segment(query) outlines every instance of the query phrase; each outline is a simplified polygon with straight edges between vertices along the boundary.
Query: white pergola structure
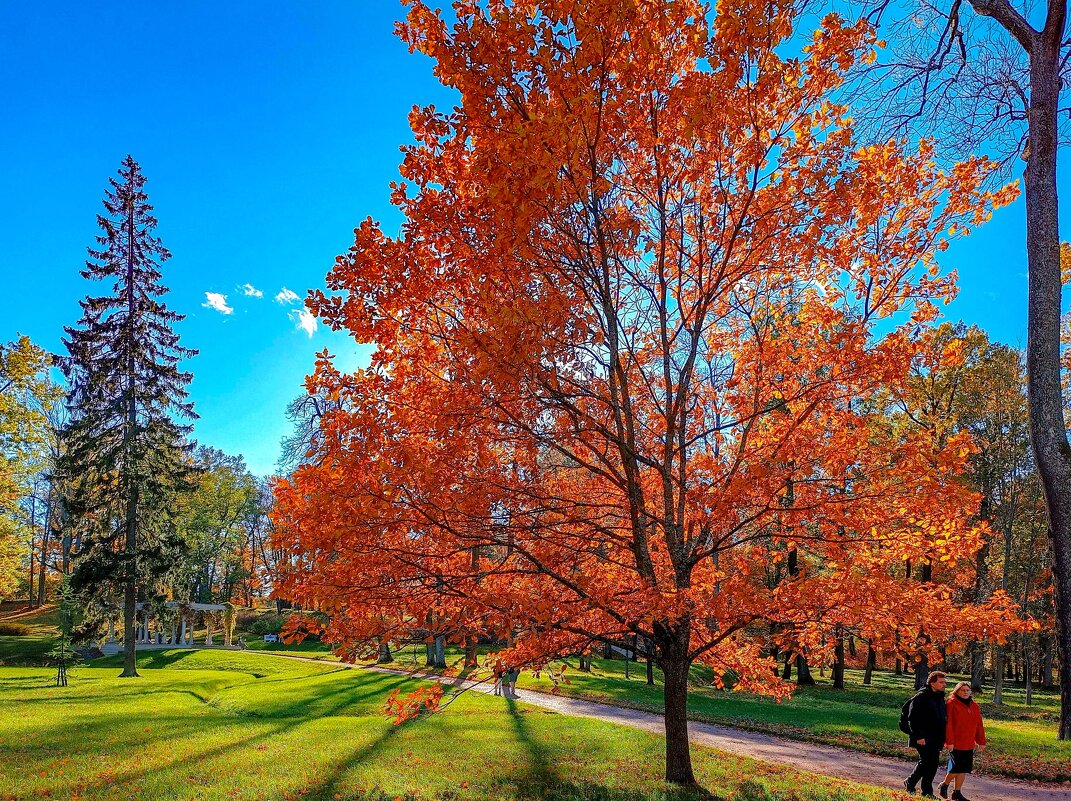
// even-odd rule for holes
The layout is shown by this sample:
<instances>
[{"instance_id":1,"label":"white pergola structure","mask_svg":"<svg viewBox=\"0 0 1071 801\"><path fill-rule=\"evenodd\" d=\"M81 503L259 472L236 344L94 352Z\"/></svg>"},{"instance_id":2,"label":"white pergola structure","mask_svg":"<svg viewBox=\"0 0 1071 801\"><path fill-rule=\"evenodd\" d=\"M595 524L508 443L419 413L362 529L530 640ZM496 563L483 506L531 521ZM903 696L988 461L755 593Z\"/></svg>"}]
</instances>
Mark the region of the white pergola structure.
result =
<instances>
[{"instance_id":1,"label":"white pergola structure","mask_svg":"<svg viewBox=\"0 0 1071 801\"><path fill-rule=\"evenodd\" d=\"M223 612L227 607L223 604L195 603L185 603L172 601L165 604L166 608L177 610L177 617L172 620L169 627L152 617L151 609L146 604L138 603L135 608L136 612L135 638L138 650L147 650L169 648L194 648L194 625L196 613L207 613L207 628L204 646L214 646L213 614ZM101 648L105 654L118 653L123 646L115 639L115 619L111 618L109 622L107 639Z\"/></svg>"}]
</instances>

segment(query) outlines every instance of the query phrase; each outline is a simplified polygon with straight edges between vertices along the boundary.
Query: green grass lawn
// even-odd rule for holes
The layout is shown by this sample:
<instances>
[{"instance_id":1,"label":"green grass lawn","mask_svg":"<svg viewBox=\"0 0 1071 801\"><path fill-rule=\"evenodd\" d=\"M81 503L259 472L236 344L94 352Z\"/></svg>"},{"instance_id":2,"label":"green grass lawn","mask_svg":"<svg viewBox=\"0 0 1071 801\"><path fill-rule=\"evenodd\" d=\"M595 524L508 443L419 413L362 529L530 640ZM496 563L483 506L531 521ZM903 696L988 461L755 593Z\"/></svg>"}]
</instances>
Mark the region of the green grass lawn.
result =
<instances>
[{"instance_id":1,"label":"green grass lawn","mask_svg":"<svg viewBox=\"0 0 1071 801\"><path fill-rule=\"evenodd\" d=\"M441 712L395 727L380 712L385 694L394 689L410 690L418 685L413 679L255 654L217 651L163 651L141 656L141 679L117 679L118 659L113 657L76 670L67 688L52 687L52 671L42 668L0 667L0 799L191 799L428 800L503 799L642 801L649 799L719 798L728 801L890 801L899 795L812 776L698 748L694 752L697 776L712 795L678 791L662 783L663 740L645 732L545 712L500 698L466 692Z\"/></svg>"},{"instance_id":2,"label":"green grass lawn","mask_svg":"<svg viewBox=\"0 0 1071 801\"><path fill-rule=\"evenodd\" d=\"M834 690L826 679L814 687L801 688L791 699L779 703L764 697L718 690L711 685L709 671L695 667L688 713L692 719L778 734L792 738L839 745L863 751L908 759L915 756L897 726L901 705L913 693L912 678L878 670L871 686L862 685L862 671L847 670L845 691ZM1004 705L997 707L988 702L992 691L979 694L990 745L977 761L978 772L1022 778L1056 781L1071 780L1071 742L1056 740L1059 703L1056 693L1036 691L1033 706L1026 706L1022 689L1006 688ZM564 695L657 712L663 711L661 671L655 671L655 686L647 686L645 665L633 663L626 679L624 661L594 659L592 673L579 672L574 661L568 661L567 682L557 689ZM395 653L395 668L424 668L423 646L419 647L415 663L411 646ZM546 673L538 677L524 672L517 687L550 692L554 685ZM456 670L462 663L461 650L449 647L446 661ZM476 677L487 674L477 670Z\"/></svg>"},{"instance_id":3,"label":"green grass lawn","mask_svg":"<svg viewBox=\"0 0 1071 801\"><path fill-rule=\"evenodd\" d=\"M17 611L3 615L2 620L29 626L32 632L25 636L0 635L0 665L16 664L21 665L43 665L47 663L47 654L53 647L58 636L56 607L51 604L40 609Z\"/></svg>"}]
</instances>

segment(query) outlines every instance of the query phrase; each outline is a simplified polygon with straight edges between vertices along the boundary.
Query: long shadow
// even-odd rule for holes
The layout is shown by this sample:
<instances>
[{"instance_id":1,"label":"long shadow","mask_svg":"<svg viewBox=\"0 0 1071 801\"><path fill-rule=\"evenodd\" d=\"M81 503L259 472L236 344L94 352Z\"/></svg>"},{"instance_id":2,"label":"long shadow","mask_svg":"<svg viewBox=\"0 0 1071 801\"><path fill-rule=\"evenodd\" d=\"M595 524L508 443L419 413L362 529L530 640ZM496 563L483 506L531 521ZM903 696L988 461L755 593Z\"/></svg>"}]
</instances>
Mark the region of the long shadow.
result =
<instances>
[{"instance_id":1,"label":"long shadow","mask_svg":"<svg viewBox=\"0 0 1071 801\"><path fill-rule=\"evenodd\" d=\"M529 726L515 700L507 697L506 704L514 731L518 739L528 752L529 760L529 770L524 779L525 789L534 790L538 798L544 798L553 787L559 783L559 778L553 769L541 744L533 737Z\"/></svg>"},{"instance_id":2,"label":"long shadow","mask_svg":"<svg viewBox=\"0 0 1071 801\"><path fill-rule=\"evenodd\" d=\"M401 725L391 725L380 734L376 739L357 748L348 756L340 760L323 779L310 787L301 789L303 796L308 793L310 798L334 799L347 796L342 785L343 776L363 762L370 759L405 728L417 725L421 719L419 718Z\"/></svg>"}]
</instances>

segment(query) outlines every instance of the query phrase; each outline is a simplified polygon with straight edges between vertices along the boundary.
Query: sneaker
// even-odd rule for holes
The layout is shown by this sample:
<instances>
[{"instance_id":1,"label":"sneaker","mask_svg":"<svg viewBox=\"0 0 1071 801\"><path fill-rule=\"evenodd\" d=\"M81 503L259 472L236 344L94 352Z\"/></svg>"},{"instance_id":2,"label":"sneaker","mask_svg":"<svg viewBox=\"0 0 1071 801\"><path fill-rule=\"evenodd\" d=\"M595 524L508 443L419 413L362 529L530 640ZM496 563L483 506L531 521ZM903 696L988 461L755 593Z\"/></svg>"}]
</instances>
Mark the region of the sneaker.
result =
<instances>
[{"instance_id":1,"label":"sneaker","mask_svg":"<svg viewBox=\"0 0 1071 801\"><path fill-rule=\"evenodd\" d=\"M938 787L939 793L942 798L947 799L948 797L948 784L942 783Z\"/></svg>"},{"instance_id":2,"label":"sneaker","mask_svg":"<svg viewBox=\"0 0 1071 801\"><path fill-rule=\"evenodd\" d=\"M914 796L916 790L916 786L911 783L910 779L906 779L903 781L903 785L907 793Z\"/></svg>"}]
</instances>

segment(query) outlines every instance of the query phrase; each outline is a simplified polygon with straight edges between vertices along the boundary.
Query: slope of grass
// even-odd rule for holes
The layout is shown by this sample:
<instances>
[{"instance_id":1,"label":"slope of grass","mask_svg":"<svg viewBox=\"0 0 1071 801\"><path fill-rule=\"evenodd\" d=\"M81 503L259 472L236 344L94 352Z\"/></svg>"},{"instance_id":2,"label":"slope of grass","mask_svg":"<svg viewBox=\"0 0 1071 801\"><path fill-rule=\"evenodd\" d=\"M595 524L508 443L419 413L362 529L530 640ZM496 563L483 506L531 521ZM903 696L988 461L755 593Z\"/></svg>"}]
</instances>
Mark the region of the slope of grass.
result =
<instances>
[{"instance_id":1,"label":"slope of grass","mask_svg":"<svg viewBox=\"0 0 1071 801\"><path fill-rule=\"evenodd\" d=\"M78 669L67 688L50 687L50 670L0 667L0 799L62 798L103 800L116 798L173 801L198 799L421 800L518 799L609 801L710 798L732 801L889 801L898 795L798 773L696 748L696 771L711 795L677 790L662 783L663 740L642 732L538 711L523 704L471 693L463 694L443 712L395 727L379 711L390 690L410 691L418 684L408 678L255 655L210 652L159 652L142 661L142 679L117 679L114 664Z\"/></svg>"},{"instance_id":2,"label":"slope of grass","mask_svg":"<svg viewBox=\"0 0 1071 801\"><path fill-rule=\"evenodd\" d=\"M26 636L16 636L0 635L0 665L43 665L47 663L47 654L52 648L58 635L57 620L57 608L53 605L47 605L43 607L30 609L23 608L7 609L0 615L0 619L29 626L32 632Z\"/></svg>"}]
</instances>

